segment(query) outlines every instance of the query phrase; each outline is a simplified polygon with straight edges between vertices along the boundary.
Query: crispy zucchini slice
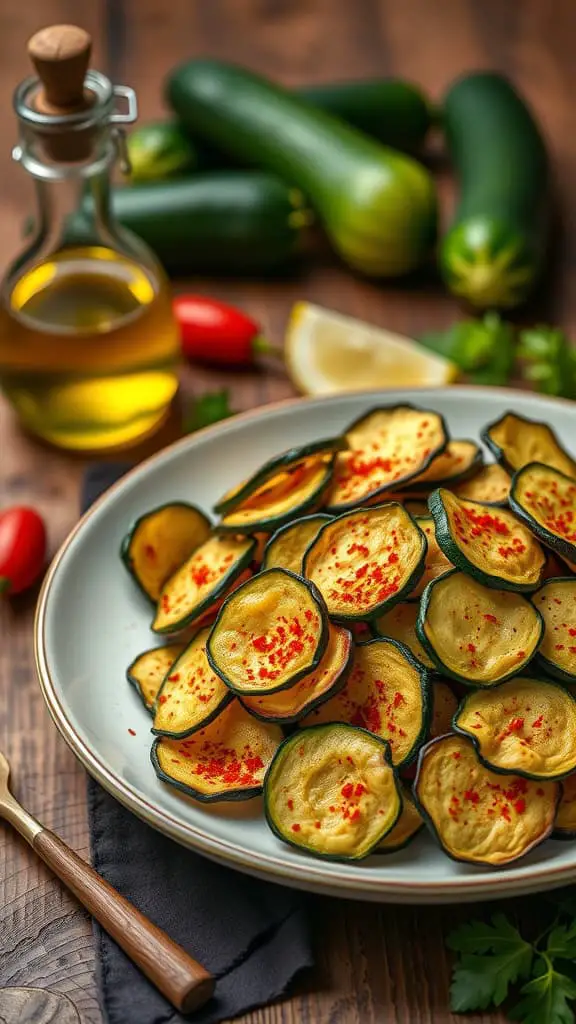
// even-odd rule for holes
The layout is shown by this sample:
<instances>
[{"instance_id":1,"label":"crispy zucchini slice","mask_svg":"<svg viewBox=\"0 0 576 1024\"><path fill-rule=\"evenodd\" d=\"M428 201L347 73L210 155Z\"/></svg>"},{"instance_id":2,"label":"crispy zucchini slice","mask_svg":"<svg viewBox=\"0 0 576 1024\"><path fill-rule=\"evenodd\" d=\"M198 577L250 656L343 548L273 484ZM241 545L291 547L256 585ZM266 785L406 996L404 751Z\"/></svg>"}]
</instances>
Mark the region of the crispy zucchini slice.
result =
<instances>
[{"instance_id":1,"label":"crispy zucchini slice","mask_svg":"<svg viewBox=\"0 0 576 1024\"><path fill-rule=\"evenodd\" d=\"M421 643L440 672L468 685L490 687L516 675L530 662L542 641L545 626L542 617L531 601L519 593L486 587L465 573L454 570L429 584L422 598L416 629Z\"/></svg>"},{"instance_id":2,"label":"crispy zucchini slice","mask_svg":"<svg viewBox=\"0 0 576 1024\"><path fill-rule=\"evenodd\" d=\"M507 412L502 417L485 427L481 433L481 438L496 458L511 474L516 472L531 462L539 462L554 468L569 476L576 476L576 462L563 447L549 424L523 417L513 412Z\"/></svg>"},{"instance_id":3,"label":"crispy zucchini slice","mask_svg":"<svg viewBox=\"0 0 576 1024\"><path fill-rule=\"evenodd\" d=\"M576 562L576 480L540 463L530 463L515 474L512 481L509 503L516 515L526 523L539 540L561 556L572 562Z\"/></svg>"},{"instance_id":4,"label":"crispy zucchini slice","mask_svg":"<svg viewBox=\"0 0 576 1024\"><path fill-rule=\"evenodd\" d=\"M458 708L458 699L446 681L435 680L431 687L432 711L429 735L430 739L440 736L450 731L453 718Z\"/></svg>"},{"instance_id":5,"label":"crispy zucchini slice","mask_svg":"<svg viewBox=\"0 0 576 1024\"><path fill-rule=\"evenodd\" d=\"M242 503L265 485L269 481L301 461L317 455L328 455L346 448L347 444L344 436L322 439L289 449L268 460L250 477L227 492L214 504L214 511L223 516Z\"/></svg>"},{"instance_id":6,"label":"crispy zucchini slice","mask_svg":"<svg viewBox=\"0 0 576 1024\"><path fill-rule=\"evenodd\" d=\"M407 646L417 660L427 668L434 669L435 665L420 642L416 630L416 624L419 612L419 602L410 601L401 603L375 620L374 627L377 636L384 638L391 638Z\"/></svg>"},{"instance_id":7,"label":"crispy zucchini slice","mask_svg":"<svg viewBox=\"0 0 576 1024\"><path fill-rule=\"evenodd\" d=\"M121 550L122 561L144 594L153 602L157 602L164 584L208 537L211 531L211 522L197 507L184 502L173 502L155 508L138 518L122 541Z\"/></svg>"},{"instance_id":8,"label":"crispy zucchini slice","mask_svg":"<svg viewBox=\"0 0 576 1024\"><path fill-rule=\"evenodd\" d=\"M276 753L265 779L264 796L266 819L271 829L279 839L317 856L335 860L356 860L366 857L393 828L401 813L402 802L398 780L390 762L389 748L385 741L366 731L349 725L332 723L296 733L285 740Z\"/></svg>"},{"instance_id":9,"label":"crispy zucchini slice","mask_svg":"<svg viewBox=\"0 0 576 1024\"><path fill-rule=\"evenodd\" d=\"M238 700L233 700L210 724L187 738L178 740L159 736L152 745L151 761L159 779L200 802L209 802L247 800L261 793L266 772L282 740L282 731L278 726L259 722L244 709Z\"/></svg>"},{"instance_id":10,"label":"crispy zucchini slice","mask_svg":"<svg viewBox=\"0 0 576 1024\"><path fill-rule=\"evenodd\" d=\"M532 596L532 601L544 619L544 633L543 640L538 652L538 661L542 669L548 674L568 683L576 683L576 577L549 579L542 588Z\"/></svg>"},{"instance_id":11,"label":"crispy zucchini slice","mask_svg":"<svg viewBox=\"0 0 576 1024\"><path fill-rule=\"evenodd\" d=\"M428 583L451 571L453 566L440 547L436 539L436 532L434 520L429 514L427 516L417 517L415 521L426 537L427 547L423 574L415 588L409 596L411 600L420 597Z\"/></svg>"},{"instance_id":12,"label":"crispy zucchini slice","mask_svg":"<svg viewBox=\"0 0 576 1024\"><path fill-rule=\"evenodd\" d=\"M282 569L270 569L253 577L235 591L224 603L213 626L208 641L207 650L209 663L230 689L240 697L274 693L293 686L301 679L316 670L325 652L328 640L328 618L322 597L315 587L302 577Z\"/></svg>"},{"instance_id":13,"label":"crispy zucchini slice","mask_svg":"<svg viewBox=\"0 0 576 1024\"><path fill-rule=\"evenodd\" d=\"M562 784L562 795L556 817L553 834L553 838L572 840L576 838L576 772L563 779Z\"/></svg>"},{"instance_id":14,"label":"crispy zucchini slice","mask_svg":"<svg viewBox=\"0 0 576 1024\"><path fill-rule=\"evenodd\" d=\"M411 479L403 488L407 494L441 486L451 487L458 481L466 480L480 470L483 464L483 457L481 447L474 441L466 439L449 441L444 451L435 458L426 470Z\"/></svg>"},{"instance_id":15,"label":"crispy zucchini slice","mask_svg":"<svg viewBox=\"0 0 576 1024\"><path fill-rule=\"evenodd\" d=\"M146 710L152 714L157 696L165 677L184 648L182 644L172 644L147 650L142 653L131 663L126 672L127 679L137 692Z\"/></svg>"},{"instance_id":16,"label":"crispy zucchini slice","mask_svg":"<svg viewBox=\"0 0 576 1024\"><path fill-rule=\"evenodd\" d=\"M552 781L530 781L515 774L497 774L480 763L472 743L463 736L447 735L432 740L421 750L413 792L419 809L432 832L446 853L455 860L497 867L506 865L522 857L551 834L561 791L560 783Z\"/></svg>"},{"instance_id":17,"label":"crispy zucchini slice","mask_svg":"<svg viewBox=\"0 0 576 1024\"><path fill-rule=\"evenodd\" d=\"M378 496L399 490L404 484L425 471L435 458L446 448L448 441L447 429L442 416L437 413L406 404L401 405L377 407L351 424L346 433L346 439L350 450L337 454L333 483L327 498L328 511L337 513L348 510Z\"/></svg>"},{"instance_id":18,"label":"crispy zucchini slice","mask_svg":"<svg viewBox=\"0 0 576 1024\"><path fill-rule=\"evenodd\" d=\"M488 505L505 506L508 500L510 489L511 477L499 463L485 465L471 478L452 485L450 489L459 497Z\"/></svg>"},{"instance_id":19,"label":"crispy zucchini slice","mask_svg":"<svg viewBox=\"0 0 576 1024\"><path fill-rule=\"evenodd\" d=\"M273 721L283 725L295 723L341 689L344 685L351 667L354 649L351 633L343 627L334 625L330 623L328 627L329 633L326 650L316 670L303 678L294 686L276 693L242 697L242 702L249 712L264 721Z\"/></svg>"},{"instance_id":20,"label":"crispy zucchini slice","mask_svg":"<svg viewBox=\"0 0 576 1024\"><path fill-rule=\"evenodd\" d=\"M218 599L211 605L199 616L191 621L186 627L184 635L190 638L200 629L213 624L219 611L227 597L232 593L247 580L251 578L253 574L252 570L249 568L242 571L240 574Z\"/></svg>"},{"instance_id":21,"label":"crispy zucchini slice","mask_svg":"<svg viewBox=\"0 0 576 1024\"><path fill-rule=\"evenodd\" d=\"M273 532L296 517L319 507L332 478L334 465L334 454L314 456L294 464L266 482L263 486L228 513L217 526L220 531L236 533Z\"/></svg>"},{"instance_id":22,"label":"crispy zucchini slice","mask_svg":"<svg viewBox=\"0 0 576 1024\"><path fill-rule=\"evenodd\" d=\"M509 511L462 499L441 487L429 497L429 507L435 522L437 542L446 556L455 566L489 587L519 591L536 590L540 583L545 564L544 552L529 529L525 526Z\"/></svg>"},{"instance_id":23,"label":"crispy zucchini slice","mask_svg":"<svg viewBox=\"0 0 576 1024\"><path fill-rule=\"evenodd\" d=\"M318 513L300 518L283 526L273 534L266 546L262 563L262 569L283 568L298 574L302 573L304 555L311 542L325 523L331 520L330 516L324 513Z\"/></svg>"},{"instance_id":24,"label":"crispy zucchini slice","mask_svg":"<svg viewBox=\"0 0 576 1024\"><path fill-rule=\"evenodd\" d=\"M377 846L375 853L393 853L405 848L424 827L424 821L417 807L407 786L403 783L401 787L402 799L402 810L400 816L392 829Z\"/></svg>"},{"instance_id":25,"label":"crispy zucchini slice","mask_svg":"<svg viewBox=\"0 0 576 1024\"><path fill-rule=\"evenodd\" d=\"M429 674L406 647L391 639L377 639L356 646L350 673L343 689L308 715L300 724L305 728L318 724L337 721L362 727L388 741L390 745L392 761L396 767L407 765L415 756L428 731L431 707Z\"/></svg>"},{"instance_id":26,"label":"crispy zucchini slice","mask_svg":"<svg viewBox=\"0 0 576 1024\"><path fill-rule=\"evenodd\" d=\"M471 738L477 749L480 760L494 771L509 772L535 779L556 779L567 775L576 768L576 701L566 688L552 681L527 677L516 677L490 690L478 690L467 695L462 702L454 719L454 728Z\"/></svg>"},{"instance_id":27,"label":"crispy zucchini slice","mask_svg":"<svg viewBox=\"0 0 576 1024\"><path fill-rule=\"evenodd\" d=\"M166 675L158 695L155 707L153 733L178 739L184 738L207 725L222 712L225 706L233 699L231 691L213 671L207 661L206 644L210 629L204 628L196 634Z\"/></svg>"},{"instance_id":28,"label":"crispy zucchini slice","mask_svg":"<svg viewBox=\"0 0 576 1024\"><path fill-rule=\"evenodd\" d=\"M341 515L323 526L304 555L304 575L318 586L326 602L329 614L342 621L365 620L378 616L387 608L391 607L414 589L423 574L427 547L426 538L415 522L399 503L391 502L386 504Z\"/></svg>"}]
</instances>

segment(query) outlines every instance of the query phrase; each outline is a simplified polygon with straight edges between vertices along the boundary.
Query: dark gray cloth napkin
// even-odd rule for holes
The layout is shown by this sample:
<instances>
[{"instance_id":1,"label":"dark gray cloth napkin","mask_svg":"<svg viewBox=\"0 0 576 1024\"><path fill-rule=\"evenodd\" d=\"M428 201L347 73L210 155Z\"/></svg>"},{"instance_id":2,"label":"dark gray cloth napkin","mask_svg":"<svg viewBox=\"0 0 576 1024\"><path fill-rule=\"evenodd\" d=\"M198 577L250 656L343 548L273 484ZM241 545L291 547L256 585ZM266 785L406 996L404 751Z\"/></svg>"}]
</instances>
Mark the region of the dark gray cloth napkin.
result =
<instances>
[{"instance_id":1,"label":"dark gray cloth napkin","mask_svg":"<svg viewBox=\"0 0 576 1024\"><path fill-rule=\"evenodd\" d=\"M200 1024L214 1024L280 998L296 974L313 963L304 897L300 893L232 871L179 846L139 820L106 793L95 781L88 777L88 808L92 861L97 871L205 966L217 977L215 997L203 1008L186 1018L174 1010L98 925L94 925L99 961L99 989L102 1008L108 1024L176 1024L185 1020ZM125 463L99 464L89 467L85 476L82 497L83 510L128 469Z\"/></svg>"}]
</instances>

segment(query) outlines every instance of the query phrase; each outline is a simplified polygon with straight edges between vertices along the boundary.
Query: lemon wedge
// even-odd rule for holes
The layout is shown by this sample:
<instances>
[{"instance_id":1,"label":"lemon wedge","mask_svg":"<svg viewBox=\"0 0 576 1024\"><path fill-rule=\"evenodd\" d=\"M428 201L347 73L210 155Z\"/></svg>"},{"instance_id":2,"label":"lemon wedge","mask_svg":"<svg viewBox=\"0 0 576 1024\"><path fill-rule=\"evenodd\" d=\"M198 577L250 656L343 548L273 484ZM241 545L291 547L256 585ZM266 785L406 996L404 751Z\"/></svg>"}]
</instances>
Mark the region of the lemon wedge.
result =
<instances>
[{"instance_id":1,"label":"lemon wedge","mask_svg":"<svg viewBox=\"0 0 576 1024\"><path fill-rule=\"evenodd\" d=\"M417 343L405 337L307 302L297 302L291 311L285 339L285 361L288 373L295 386L304 394L321 394L379 388L441 386L451 383L458 376L458 369L454 363L425 349Z\"/></svg>"}]
</instances>

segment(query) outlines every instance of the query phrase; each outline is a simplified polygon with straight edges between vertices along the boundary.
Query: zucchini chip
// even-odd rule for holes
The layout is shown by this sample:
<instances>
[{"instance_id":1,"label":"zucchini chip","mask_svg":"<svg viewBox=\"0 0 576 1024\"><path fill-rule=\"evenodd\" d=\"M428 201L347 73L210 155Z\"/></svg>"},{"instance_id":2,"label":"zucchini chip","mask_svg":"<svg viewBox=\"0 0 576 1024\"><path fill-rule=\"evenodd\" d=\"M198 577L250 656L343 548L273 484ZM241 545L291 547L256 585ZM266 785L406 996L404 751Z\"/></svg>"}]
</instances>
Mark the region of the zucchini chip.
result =
<instances>
[{"instance_id":1,"label":"zucchini chip","mask_svg":"<svg viewBox=\"0 0 576 1024\"><path fill-rule=\"evenodd\" d=\"M483 466L483 457L481 448L477 443L471 440L454 440L449 442L445 450L434 459L427 469L413 478L404 487L405 493L418 492L427 487L445 486L451 488L454 483L467 479L475 474Z\"/></svg>"},{"instance_id":2,"label":"zucchini chip","mask_svg":"<svg viewBox=\"0 0 576 1024\"><path fill-rule=\"evenodd\" d=\"M205 541L165 584L160 595L155 618L152 627L153 631L160 634L177 632L201 617L222 597L236 579L251 563L256 541L250 537L226 537L215 535Z\"/></svg>"},{"instance_id":3,"label":"zucchini chip","mask_svg":"<svg viewBox=\"0 0 576 1024\"><path fill-rule=\"evenodd\" d=\"M476 475L471 478L454 485L450 488L458 497L489 505L506 506L510 490L511 477L502 466L496 463L483 466Z\"/></svg>"},{"instance_id":4,"label":"zucchini chip","mask_svg":"<svg viewBox=\"0 0 576 1024\"><path fill-rule=\"evenodd\" d=\"M273 532L299 515L319 507L332 478L334 466L334 454L314 456L294 464L268 481L258 490L238 505L224 517L218 525L218 530L235 533Z\"/></svg>"},{"instance_id":5,"label":"zucchini chip","mask_svg":"<svg viewBox=\"0 0 576 1024\"><path fill-rule=\"evenodd\" d=\"M399 604L375 620L374 626L376 634L382 638L389 638L398 641L407 647L418 661L427 668L434 669L435 665L421 644L416 631L416 624L419 613L419 603L411 601Z\"/></svg>"},{"instance_id":6,"label":"zucchini chip","mask_svg":"<svg viewBox=\"0 0 576 1024\"><path fill-rule=\"evenodd\" d=\"M455 860L497 867L505 865L522 857L550 835L561 793L561 785L557 782L532 782L513 774L496 774L479 763L472 743L462 736L446 735L433 740L422 749L413 790L418 807L433 833L446 853Z\"/></svg>"},{"instance_id":7,"label":"zucchini chip","mask_svg":"<svg viewBox=\"0 0 576 1024\"><path fill-rule=\"evenodd\" d=\"M540 583L545 564L545 555L532 533L509 510L493 508L484 504L461 499L444 489L438 489L429 497L429 507L435 522L437 542L448 559L458 568L489 587L521 591L536 590Z\"/></svg>"},{"instance_id":8,"label":"zucchini chip","mask_svg":"<svg viewBox=\"0 0 576 1024\"><path fill-rule=\"evenodd\" d=\"M131 685L135 688L146 710L152 713L157 696L166 675L183 650L183 645L173 644L147 650L138 656L127 669L126 676Z\"/></svg>"},{"instance_id":9,"label":"zucchini chip","mask_svg":"<svg viewBox=\"0 0 576 1024\"><path fill-rule=\"evenodd\" d=\"M494 771L509 772L535 779L556 779L567 775L576 768L576 700L565 688L555 682L525 677L517 677L489 691L479 689L465 697L454 719L454 728L471 738L477 749L480 760Z\"/></svg>"},{"instance_id":10,"label":"zucchini chip","mask_svg":"<svg viewBox=\"0 0 576 1024\"><path fill-rule=\"evenodd\" d=\"M562 784L562 795L558 809L554 829L553 838L564 839L576 839L576 772L563 779Z\"/></svg>"},{"instance_id":11,"label":"zucchini chip","mask_svg":"<svg viewBox=\"0 0 576 1024\"><path fill-rule=\"evenodd\" d=\"M328 510L337 513L348 510L380 495L399 490L399 487L425 471L432 462L447 447L448 435L444 420L438 413L405 404L397 406L377 407L354 422L346 431L346 440L350 450L339 453L336 458L334 479L327 501Z\"/></svg>"},{"instance_id":12,"label":"zucchini chip","mask_svg":"<svg viewBox=\"0 0 576 1024\"><path fill-rule=\"evenodd\" d=\"M282 731L278 726L259 722L248 713L237 700L233 700L209 725L185 739L177 740L159 736L152 745L151 761L159 779L201 802L247 800L261 793L266 772L282 740Z\"/></svg>"},{"instance_id":13,"label":"zucchini chip","mask_svg":"<svg viewBox=\"0 0 576 1024\"><path fill-rule=\"evenodd\" d=\"M293 734L285 740L276 753L265 779L264 796L266 819L271 829L279 839L315 855L335 860L356 860L366 857L393 828L401 813L402 802L398 780L390 762L388 744L365 730L348 725L333 723Z\"/></svg>"},{"instance_id":14,"label":"zucchini chip","mask_svg":"<svg viewBox=\"0 0 576 1024\"><path fill-rule=\"evenodd\" d=\"M531 599L543 618L545 627L543 640L538 652L538 662L545 672L565 682L576 683L576 577L550 579Z\"/></svg>"},{"instance_id":15,"label":"zucchini chip","mask_svg":"<svg viewBox=\"0 0 576 1024\"><path fill-rule=\"evenodd\" d=\"M253 573L251 569L245 569L240 574L223 594L199 616L191 621L186 628L186 633L190 639L200 629L213 624L219 611L227 597L246 581L252 577Z\"/></svg>"},{"instance_id":16,"label":"zucchini chip","mask_svg":"<svg viewBox=\"0 0 576 1024\"><path fill-rule=\"evenodd\" d=\"M226 600L210 633L207 648L209 664L231 690L241 697L273 693L294 686L298 681L314 672L320 663L328 643L328 620L323 600L316 588L303 578L282 569L271 569L254 576L239 588Z\"/></svg>"},{"instance_id":17,"label":"zucchini chip","mask_svg":"<svg viewBox=\"0 0 576 1024\"><path fill-rule=\"evenodd\" d=\"M420 597L428 583L446 574L454 568L438 544L436 537L435 523L431 515L417 517L416 521L418 526L426 536L427 544L427 549L424 566L424 572L416 587L409 596L411 600Z\"/></svg>"},{"instance_id":18,"label":"zucchini chip","mask_svg":"<svg viewBox=\"0 0 576 1024\"><path fill-rule=\"evenodd\" d=\"M343 621L372 619L413 591L424 571L427 544L425 536L411 517L399 503L391 503L342 515L323 526L304 556L304 575L318 586L326 602L329 614Z\"/></svg>"},{"instance_id":19,"label":"zucchini chip","mask_svg":"<svg viewBox=\"0 0 576 1024\"><path fill-rule=\"evenodd\" d=\"M440 736L450 731L453 718L458 708L458 700L448 683L436 679L431 686L432 712L429 736L430 739Z\"/></svg>"},{"instance_id":20,"label":"zucchini chip","mask_svg":"<svg viewBox=\"0 0 576 1024\"><path fill-rule=\"evenodd\" d=\"M232 698L230 690L212 670L207 660L206 643L210 630L206 628L197 633L171 668L164 680L156 701L153 733L178 739L184 738L208 724L219 715Z\"/></svg>"},{"instance_id":21,"label":"zucchini chip","mask_svg":"<svg viewBox=\"0 0 576 1024\"><path fill-rule=\"evenodd\" d=\"M294 723L326 700L343 687L351 667L354 648L351 633L344 628L330 624L328 642L325 652L316 670L303 678L294 686L277 693L242 697L242 702L249 712L264 721L273 721L284 725Z\"/></svg>"},{"instance_id":22,"label":"zucchini chip","mask_svg":"<svg viewBox=\"0 0 576 1024\"><path fill-rule=\"evenodd\" d=\"M211 524L207 517L195 506L182 502L173 502L154 509L137 519L123 541L121 547L121 557L124 564L143 592L152 602L157 602L164 584L208 537L211 531Z\"/></svg>"},{"instance_id":23,"label":"zucchini chip","mask_svg":"<svg viewBox=\"0 0 576 1024\"><path fill-rule=\"evenodd\" d=\"M270 539L265 549L262 564L262 569L283 568L298 574L302 573L303 557L312 540L316 537L321 527L332 518L328 514L318 513L309 516L303 517L289 523L275 532Z\"/></svg>"},{"instance_id":24,"label":"zucchini chip","mask_svg":"<svg viewBox=\"0 0 576 1024\"><path fill-rule=\"evenodd\" d=\"M510 473L515 473L531 462L538 462L556 469L565 474L576 477L576 463L560 443L554 431L547 423L529 419L509 411L496 421L488 425L481 433L481 438L496 458Z\"/></svg>"},{"instance_id":25,"label":"zucchini chip","mask_svg":"<svg viewBox=\"0 0 576 1024\"><path fill-rule=\"evenodd\" d=\"M305 728L321 723L343 722L364 728L389 742L393 764L397 767L404 766L414 758L421 743L427 735L430 715L429 674L406 647L391 639L376 639L356 647L349 677L343 689L336 695L309 714L300 724Z\"/></svg>"},{"instance_id":26,"label":"zucchini chip","mask_svg":"<svg viewBox=\"0 0 576 1024\"><path fill-rule=\"evenodd\" d=\"M344 437L323 439L290 449L272 458L266 462L249 478L227 492L214 506L214 511L222 516L241 504L249 497L253 495L274 477L293 467L294 465L317 455L327 455L346 448L346 441Z\"/></svg>"},{"instance_id":27,"label":"zucchini chip","mask_svg":"<svg viewBox=\"0 0 576 1024\"><path fill-rule=\"evenodd\" d=\"M512 509L528 526L539 540L561 556L572 562L576 562L576 480L540 463L529 463L513 477L509 502Z\"/></svg>"},{"instance_id":28,"label":"zucchini chip","mask_svg":"<svg viewBox=\"0 0 576 1024\"><path fill-rule=\"evenodd\" d=\"M543 637L544 623L541 615L530 601L520 593L486 587L464 573L455 570L430 584L423 596L416 628L421 642L439 671L467 685L489 687L502 682L523 670L536 652Z\"/></svg>"},{"instance_id":29,"label":"zucchini chip","mask_svg":"<svg viewBox=\"0 0 576 1024\"><path fill-rule=\"evenodd\" d=\"M417 807L407 786L403 784L401 788L402 798L402 810L399 818L392 829L379 844L376 849L375 853L394 853L406 847L424 827L424 821Z\"/></svg>"}]
</instances>

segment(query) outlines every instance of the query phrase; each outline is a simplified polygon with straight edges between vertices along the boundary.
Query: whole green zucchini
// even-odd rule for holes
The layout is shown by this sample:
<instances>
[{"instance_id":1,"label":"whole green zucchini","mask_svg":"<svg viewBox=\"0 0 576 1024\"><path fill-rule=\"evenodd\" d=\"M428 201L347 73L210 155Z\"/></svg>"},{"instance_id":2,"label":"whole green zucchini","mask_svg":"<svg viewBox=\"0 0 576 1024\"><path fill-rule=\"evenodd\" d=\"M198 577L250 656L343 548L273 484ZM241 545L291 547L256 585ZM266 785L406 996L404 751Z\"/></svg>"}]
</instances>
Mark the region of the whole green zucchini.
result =
<instances>
[{"instance_id":1,"label":"whole green zucchini","mask_svg":"<svg viewBox=\"0 0 576 1024\"><path fill-rule=\"evenodd\" d=\"M371 276L392 277L411 271L427 258L435 235L436 205L434 185L428 172L413 159L386 148L340 120L250 72L226 63L207 60L188 63L175 70L167 81L167 93L170 104L187 130L208 140L236 158L273 171L302 190L315 207L336 250L351 267Z\"/></svg>"},{"instance_id":2,"label":"whole green zucchini","mask_svg":"<svg viewBox=\"0 0 576 1024\"><path fill-rule=\"evenodd\" d=\"M443 117L448 144L460 186L460 195L453 222L442 242L440 256L443 275L450 290L477 308L512 308L525 301L536 282L545 260L548 233L549 175L546 148L538 127L524 102L507 79L497 74L481 72L461 78L449 90L443 103Z\"/></svg>"}]
</instances>

